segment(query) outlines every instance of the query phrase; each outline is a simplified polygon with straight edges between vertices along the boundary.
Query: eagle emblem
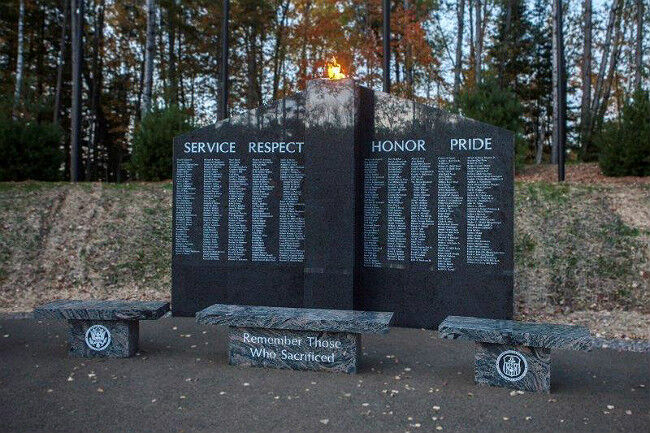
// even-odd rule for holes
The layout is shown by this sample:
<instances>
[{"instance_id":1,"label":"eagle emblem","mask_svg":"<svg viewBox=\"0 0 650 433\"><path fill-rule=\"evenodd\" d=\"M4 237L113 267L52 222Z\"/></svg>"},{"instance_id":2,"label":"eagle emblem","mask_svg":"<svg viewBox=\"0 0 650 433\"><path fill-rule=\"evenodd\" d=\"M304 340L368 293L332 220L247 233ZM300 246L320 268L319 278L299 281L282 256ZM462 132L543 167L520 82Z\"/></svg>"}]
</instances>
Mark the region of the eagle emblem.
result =
<instances>
[{"instance_id":1,"label":"eagle emblem","mask_svg":"<svg viewBox=\"0 0 650 433\"><path fill-rule=\"evenodd\" d=\"M93 350L97 351L101 351L107 348L111 341L111 335L109 329L102 325L94 325L89 327L85 334L85 341L88 347Z\"/></svg>"}]
</instances>

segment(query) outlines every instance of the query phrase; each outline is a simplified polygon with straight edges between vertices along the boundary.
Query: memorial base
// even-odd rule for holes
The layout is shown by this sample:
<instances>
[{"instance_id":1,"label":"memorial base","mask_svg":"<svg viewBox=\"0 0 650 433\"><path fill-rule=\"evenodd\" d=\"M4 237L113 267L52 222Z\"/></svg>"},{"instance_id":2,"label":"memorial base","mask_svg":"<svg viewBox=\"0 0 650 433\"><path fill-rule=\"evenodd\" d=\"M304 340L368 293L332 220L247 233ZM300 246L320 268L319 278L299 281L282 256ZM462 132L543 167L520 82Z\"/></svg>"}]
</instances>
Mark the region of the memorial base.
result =
<instances>
[{"instance_id":1,"label":"memorial base","mask_svg":"<svg viewBox=\"0 0 650 433\"><path fill-rule=\"evenodd\" d=\"M476 342L475 367L475 383L526 391L537 392L550 392L550 349L516 345L506 345Z\"/></svg>"},{"instance_id":2,"label":"memorial base","mask_svg":"<svg viewBox=\"0 0 650 433\"><path fill-rule=\"evenodd\" d=\"M69 354L76 357L95 358L122 358L134 356L138 349L139 333L139 321L135 320L69 320L70 327L69 334L70 349Z\"/></svg>"},{"instance_id":3,"label":"memorial base","mask_svg":"<svg viewBox=\"0 0 650 433\"><path fill-rule=\"evenodd\" d=\"M360 352L360 334L341 332L302 331L278 329L235 327L229 327L229 364L238 366L255 367L351 373L356 373L358 365L358 356Z\"/></svg>"}]
</instances>

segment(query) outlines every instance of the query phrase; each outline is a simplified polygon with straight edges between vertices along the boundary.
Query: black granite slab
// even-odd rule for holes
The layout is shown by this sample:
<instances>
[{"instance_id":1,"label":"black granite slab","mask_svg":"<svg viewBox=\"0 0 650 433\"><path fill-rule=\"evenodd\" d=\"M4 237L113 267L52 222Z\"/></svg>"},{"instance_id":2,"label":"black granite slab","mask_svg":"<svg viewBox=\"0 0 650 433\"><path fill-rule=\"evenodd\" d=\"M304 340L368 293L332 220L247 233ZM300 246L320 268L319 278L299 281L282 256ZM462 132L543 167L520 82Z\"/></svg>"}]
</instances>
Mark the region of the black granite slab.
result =
<instances>
[{"instance_id":1,"label":"black granite slab","mask_svg":"<svg viewBox=\"0 0 650 433\"><path fill-rule=\"evenodd\" d=\"M243 327L308 331L340 332L364 334L370 333L379 334L389 333L393 312L377 312L342 310L311 309L231 305L215 304L197 313L196 318L197 322L201 324L222 325L234 327Z\"/></svg>"},{"instance_id":2,"label":"black granite slab","mask_svg":"<svg viewBox=\"0 0 650 433\"><path fill-rule=\"evenodd\" d=\"M421 103L376 91L362 109L371 111L366 127L369 133L361 142L362 148L364 190L363 261L359 284L355 291L354 309L395 311L395 326L402 326L435 329L446 316L455 315L510 319L513 311L514 140L512 132Z\"/></svg>"},{"instance_id":3,"label":"black granite slab","mask_svg":"<svg viewBox=\"0 0 650 433\"><path fill-rule=\"evenodd\" d=\"M97 320L115 321L122 320L152 320L157 319L164 315L169 310L170 306L168 302L156 301L101 300L57 300L38 307L34 311L34 319Z\"/></svg>"},{"instance_id":4,"label":"black granite slab","mask_svg":"<svg viewBox=\"0 0 650 433\"><path fill-rule=\"evenodd\" d=\"M194 316L197 311L216 303L299 307L303 305L305 237L303 186L308 175L304 166L305 145L304 94L299 93L234 116L216 123L175 137L173 155L172 283L172 313L176 316Z\"/></svg>"},{"instance_id":5,"label":"black granite slab","mask_svg":"<svg viewBox=\"0 0 650 433\"><path fill-rule=\"evenodd\" d=\"M139 322L135 320L70 320L69 341L70 345L69 352L70 356L89 358L124 358L134 356L138 349L139 337Z\"/></svg>"},{"instance_id":6,"label":"black granite slab","mask_svg":"<svg viewBox=\"0 0 650 433\"><path fill-rule=\"evenodd\" d=\"M336 332L298 331L282 329L269 329L229 327L229 365L300 370L324 371L329 372L356 373L360 351L360 334Z\"/></svg>"},{"instance_id":7,"label":"black granite slab","mask_svg":"<svg viewBox=\"0 0 650 433\"><path fill-rule=\"evenodd\" d=\"M354 289L358 271L355 259L357 255L356 248L359 238L362 206L359 199L361 189L359 144L355 141L355 130L359 101L359 88L352 79L336 80L317 79L309 81L305 93L305 140L306 144L305 161L305 237L304 298L303 307L314 308L353 309Z\"/></svg>"},{"instance_id":8,"label":"black granite slab","mask_svg":"<svg viewBox=\"0 0 650 433\"><path fill-rule=\"evenodd\" d=\"M475 366L475 382L481 384L534 392L550 392L550 349L535 347L505 345L486 343L476 343Z\"/></svg>"},{"instance_id":9,"label":"black granite slab","mask_svg":"<svg viewBox=\"0 0 650 433\"><path fill-rule=\"evenodd\" d=\"M172 288L173 315L190 315L214 303L395 312L395 325L434 329L447 315L457 315L509 319L513 311L514 134L509 131L422 104L359 86L354 80L311 80L305 91L174 138L174 178ZM302 143L300 150L287 152L264 148L266 143Z\"/></svg>"},{"instance_id":10,"label":"black granite slab","mask_svg":"<svg viewBox=\"0 0 650 433\"><path fill-rule=\"evenodd\" d=\"M439 334L441 338L452 339L461 339L487 343L528 346L542 348L552 348L582 350L591 350L593 341L588 329L582 326L535 323L529 323L506 320L487 319L471 317L449 316L439 325Z\"/></svg>"}]
</instances>

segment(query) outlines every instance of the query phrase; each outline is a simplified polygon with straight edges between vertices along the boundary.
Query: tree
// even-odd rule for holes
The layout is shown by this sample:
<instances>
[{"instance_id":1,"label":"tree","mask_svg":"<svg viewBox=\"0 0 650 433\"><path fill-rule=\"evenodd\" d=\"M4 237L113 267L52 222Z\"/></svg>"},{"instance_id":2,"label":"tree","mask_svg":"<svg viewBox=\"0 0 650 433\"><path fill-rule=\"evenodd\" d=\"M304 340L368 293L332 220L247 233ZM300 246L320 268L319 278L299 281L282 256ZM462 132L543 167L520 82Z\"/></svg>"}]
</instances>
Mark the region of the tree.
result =
<instances>
[{"instance_id":1,"label":"tree","mask_svg":"<svg viewBox=\"0 0 650 433\"><path fill-rule=\"evenodd\" d=\"M73 135L64 139L67 178L73 154L83 155L83 172L88 180L118 180L128 175L123 166L129 159L137 126L157 102L166 108L175 103L200 125L212 122L221 91L219 80L222 1L205 0L169 0L125 1L85 0L84 47L76 58L83 60L79 77L68 87L68 70L74 72L68 46L72 46L71 23L72 0L23 0L22 75L17 113L21 120L41 122L53 119ZM529 144L524 154L538 162L545 158L552 131L552 38L551 1L537 0L391 0L391 72L396 79L393 94L441 106L458 104L458 95L493 74L500 86L514 92L522 105L521 136ZM325 63L335 55L345 73L376 90L382 86L382 0L243 0L232 3L230 30L230 111L252 108L303 89L307 80L322 76ZM589 2L565 1L566 56L569 98L567 127L579 134L587 158L596 158L597 147L587 140L614 116L619 117L630 92L647 78L647 65L643 64L648 35L642 25L647 22L647 1L630 0L621 8L622 0L612 0L593 10L593 29L589 33ZM0 1L0 111L12 118L19 48L20 0ZM614 6L614 19L608 19L609 7ZM440 73L441 63L450 73ZM74 90L81 81L81 91Z\"/></svg>"},{"instance_id":2,"label":"tree","mask_svg":"<svg viewBox=\"0 0 650 433\"><path fill-rule=\"evenodd\" d=\"M146 35L145 52L144 87L142 109L141 117L144 118L151 108L152 100L154 58L155 54L156 12L155 0L147 0L147 14Z\"/></svg>"},{"instance_id":3,"label":"tree","mask_svg":"<svg viewBox=\"0 0 650 433\"><path fill-rule=\"evenodd\" d=\"M276 7L276 19L274 24L275 32L275 40L272 67L273 74L272 89L272 99L278 99L281 74L285 73L283 67L286 57L286 46L285 39L287 36L287 22L288 12L290 4L290 0L277 0Z\"/></svg>"},{"instance_id":4,"label":"tree","mask_svg":"<svg viewBox=\"0 0 650 433\"><path fill-rule=\"evenodd\" d=\"M644 35L643 31L644 15L644 0L636 0L636 31L635 56L635 66L634 87L635 91L641 89L641 83L643 71L643 39Z\"/></svg>"},{"instance_id":5,"label":"tree","mask_svg":"<svg viewBox=\"0 0 650 433\"><path fill-rule=\"evenodd\" d=\"M616 119L606 123L603 129L595 137L595 142L598 146L600 151L599 163L603 173L609 176L650 176L650 99L647 91L637 90L631 99L624 105L620 121Z\"/></svg>"},{"instance_id":6,"label":"tree","mask_svg":"<svg viewBox=\"0 0 650 433\"><path fill-rule=\"evenodd\" d=\"M90 102L91 107L92 119L91 139L89 141L89 148L87 153L86 170L86 180L93 180L95 177L95 164L97 157L98 149L100 142L104 140L106 129L106 124L101 104L101 97L103 86L104 30L104 16L105 0L98 0L98 3L94 11L93 16L94 24L93 29L94 31L92 59L92 74Z\"/></svg>"},{"instance_id":7,"label":"tree","mask_svg":"<svg viewBox=\"0 0 650 433\"><path fill-rule=\"evenodd\" d=\"M591 66L592 10L592 5L591 0L585 0L584 7L584 25L583 29L584 35L583 53L582 60L582 86L581 109L580 119L582 155L586 155L589 144L588 140L589 134L588 127L589 123L591 98Z\"/></svg>"},{"instance_id":8,"label":"tree","mask_svg":"<svg viewBox=\"0 0 650 433\"><path fill-rule=\"evenodd\" d=\"M71 9L72 51L72 95L71 128L70 163L70 181L75 182L80 180L79 173L80 151L82 136L81 132L82 90L83 34L84 10L84 0L70 0Z\"/></svg>"},{"instance_id":9,"label":"tree","mask_svg":"<svg viewBox=\"0 0 650 433\"><path fill-rule=\"evenodd\" d=\"M63 73L65 62L65 56L67 48L68 14L69 16L69 0L64 0L61 12L62 23L61 28L61 33L59 45L59 53L57 59L57 74L54 106L53 111L53 123L58 125L62 102Z\"/></svg>"},{"instance_id":10,"label":"tree","mask_svg":"<svg viewBox=\"0 0 650 433\"><path fill-rule=\"evenodd\" d=\"M484 28L482 16L482 1L484 2L488 0L475 0L476 14L475 12L476 22L475 26L476 32L476 37L475 58L475 81L477 85L481 82L482 56L483 46L484 32Z\"/></svg>"},{"instance_id":11,"label":"tree","mask_svg":"<svg viewBox=\"0 0 650 433\"><path fill-rule=\"evenodd\" d=\"M13 102L12 116L15 120L17 117L17 110L20 102L23 77L23 66L24 60L23 56L24 40L24 19L25 11L24 0L19 0L19 7L18 30L17 57L15 79L15 86Z\"/></svg>"},{"instance_id":12,"label":"tree","mask_svg":"<svg viewBox=\"0 0 650 433\"><path fill-rule=\"evenodd\" d=\"M535 154L535 163L539 165L542 161L551 122L549 119L552 114L553 90L552 40L548 36L552 31L552 18L546 0L536 0L532 11L531 30L532 57L530 61L529 76L525 77L529 85L524 86L527 117L529 117L526 130L527 136L534 137L532 141L536 147Z\"/></svg>"},{"instance_id":13,"label":"tree","mask_svg":"<svg viewBox=\"0 0 650 433\"><path fill-rule=\"evenodd\" d=\"M564 36L563 38L562 0L553 0L553 115L554 123L553 134L552 163L562 165L563 153L566 140L566 81L564 61Z\"/></svg>"},{"instance_id":14,"label":"tree","mask_svg":"<svg viewBox=\"0 0 650 433\"><path fill-rule=\"evenodd\" d=\"M13 120L0 114L0 153L3 157L3 162L0 166L0 181L13 181L36 180L53 181L61 179L61 167L64 157L59 147L62 136L62 132L58 125L26 121L22 119Z\"/></svg>"},{"instance_id":15,"label":"tree","mask_svg":"<svg viewBox=\"0 0 650 433\"><path fill-rule=\"evenodd\" d=\"M589 117L587 126L589 135L593 134L593 128L597 113L600 111L600 107L602 100L603 90L606 72L612 44L612 36L615 25L618 21L618 17L622 8L622 0L612 0L612 5L607 22L606 33L600 62L599 63L599 69L591 107L591 112Z\"/></svg>"},{"instance_id":16,"label":"tree","mask_svg":"<svg viewBox=\"0 0 650 433\"><path fill-rule=\"evenodd\" d=\"M522 78L531 72L530 68L532 52L530 23L524 0L504 0L501 4L500 11L497 21L497 32L489 52L493 66L497 72L498 81L501 86L513 90L522 100L526 100L526 90L522 85Z\"/></svg>"},{"instance_id":17,"label":"tree","mask_svg":"<svg viewBox=\"0 0 650 433\"><path fill-rule=\"evenodd\" d=\"M518 98L511 90L502 88L493 74L488 71L480 84L462 89L459 95L459 109L462 114L473 119L507 129L515 133L515 165L517 170L522 169L526 151L522 134L523 128L522 118L523 107Z\"/></svg>"},{"instance_id":18,"label":"tree","mask_svg":"<svg viewBox=\"0 0 650 433\"><path fill-rule=\"evenodd\" d=\"M454 102L457 106L457 100L460 87L460 82L462 67L462 45L463 39L464 17L464 10L465 0L457 0L457 33L454 76Z\"/></svg>"},{"instance_id":19,"label":"tree","mask_svg":"<svg viewBox=\"0 0 650 433\"><path fill-rule=\"evenodd\" d=\"M190 130L189 116L174 105L164 110L155 109L144 118L136 131L133 141L133 151L131 160L128 165L129 170L136 179L147 181L157 181L171 178L172 172L173 138L177 135Z\"/></svg>"},{"instance_id":20,"label":"tree","mask_svg":"<svg viewBox=\"0 0 650 433\"><path fill-rule=\"evenodd\" d=\"M616 18L614 22L614 34L611 55L608 62L608 68L606 77L603 81L602 92L602 98L592 113L591 117L594 119L594 125L597 129L601 128L607 108L616 69L618 65L619 55L622 35L621 26L621 18L623 14L623 0L621 0L617 8Z\"/></svg>"},{"instance_id":21,"label":"tree","mask_svg":"<svg viewBox=\"0 0 650 433\"><path fill-rule=\"evenodd\" d=\"M176 0L167 0L167 32L168 42L167 46L168 52L168 59L167 63L168 69L168 91L166 96L168 105L174 105L178 106L179 102L179 88L178 86L179 80L177 72L177 68L175 48L177 27L177 23L179 15L178 11L181 6L176 4Z\"/></svg>"}]
</instances>

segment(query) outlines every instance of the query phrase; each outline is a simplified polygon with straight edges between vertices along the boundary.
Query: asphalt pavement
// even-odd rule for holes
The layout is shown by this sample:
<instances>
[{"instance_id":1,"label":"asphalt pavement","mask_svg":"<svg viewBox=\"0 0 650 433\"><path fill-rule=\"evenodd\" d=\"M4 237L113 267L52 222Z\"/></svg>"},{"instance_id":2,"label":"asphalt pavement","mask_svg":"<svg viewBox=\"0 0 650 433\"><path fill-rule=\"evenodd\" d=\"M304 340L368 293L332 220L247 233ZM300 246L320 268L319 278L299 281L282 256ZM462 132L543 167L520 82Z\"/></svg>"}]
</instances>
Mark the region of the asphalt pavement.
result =
<instances>
[{"instance_id":1,"label":"asphalt pavement","mask_svg":"<svg viewBox=\"0 0 650 433\"><path fill-rule=\"evenodd\" d=\"M226 328L198 326L191 318L168 318L140 324L140 353L131 359L84 359L67 357L67 323L29 320L0 320L0 432L265 432L510 432L650 432L650 354L598 349L591 352L552 351L552 394L518 393L505 389L474 385L473 378L474 345L470 342L440 340L433 331L395 328L387 335L362 337L364 355L360 372L355 375L232 367L226 363Z\"/></svg>"}]
</instances>

